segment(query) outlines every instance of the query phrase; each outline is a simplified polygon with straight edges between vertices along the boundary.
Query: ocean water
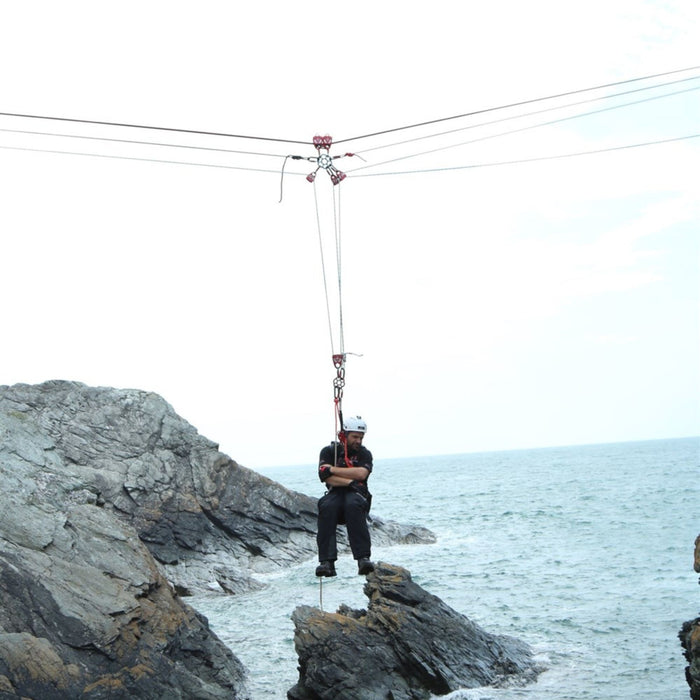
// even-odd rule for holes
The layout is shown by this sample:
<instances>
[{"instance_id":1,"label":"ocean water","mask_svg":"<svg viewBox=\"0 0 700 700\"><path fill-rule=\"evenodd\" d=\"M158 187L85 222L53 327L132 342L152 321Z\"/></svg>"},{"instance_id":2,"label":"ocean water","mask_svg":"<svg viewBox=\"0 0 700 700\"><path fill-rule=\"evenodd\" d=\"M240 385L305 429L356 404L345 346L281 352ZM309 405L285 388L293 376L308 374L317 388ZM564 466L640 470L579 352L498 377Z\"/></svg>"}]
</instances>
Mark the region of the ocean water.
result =
<instances>
[{"instance_id":1,"label":"ocean water","mask_svg":"<svg viewBox=\"0 0 700 700\"><path fill-rule=\"evenodd\" d=\"M437 544L373 548L373 558L408 568L417 583L492 633L509 634L529 643L546 669L536 683L520 688L458 690L447 697L453 700L685 700L690 696L684 675L685 662L677 635L682 623L700 614L698 575L693 572L693 543L700 530L700 438L399 459L377 459L371 481L373 515L428 527L438 536ZM314 577L315 560L261 578L268 586L262 591L240 597L202 596L189 600L208 617L212 628L248 667L253 700L282 699L298 678L290 615L298 604L320 605L319 581ZM363 583L349 552L337 561L338 577L323 583L323 609L333 612L342 602L357 608L366 608ZM291 489L315 496L322 494L313 463L306 467L278 467L260 471Z\"/></svg>"}]
</instances>

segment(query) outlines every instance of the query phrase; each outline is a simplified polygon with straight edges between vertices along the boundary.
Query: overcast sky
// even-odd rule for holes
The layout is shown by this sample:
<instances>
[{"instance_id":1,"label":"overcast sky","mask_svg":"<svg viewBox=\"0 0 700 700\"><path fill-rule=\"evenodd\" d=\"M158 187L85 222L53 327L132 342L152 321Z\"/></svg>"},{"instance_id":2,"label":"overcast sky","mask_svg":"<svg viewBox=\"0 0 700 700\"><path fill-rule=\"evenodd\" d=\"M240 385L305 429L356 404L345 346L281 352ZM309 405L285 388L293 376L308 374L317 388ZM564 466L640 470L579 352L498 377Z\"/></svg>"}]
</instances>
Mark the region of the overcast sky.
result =
<instances>
[{"instance_id":1,"label":"overcast sky","mask_svg":"<svg viewBox=\"0 0 700 700\"><path fill-rule=\"evenodd\" d=\"M337 145L331 154L359 153L334 162L349 176L334 192L325 171L312 186L302 176L316 166L289 159L280 203L280 173L285 155L315 156L309 145L0 116L0 243L2 247L0 385L58 379L157 392L225 452L247 467L310 463L334 434L332 336L338 336L334 295L329 330L318 238L329 252L334 237L333 196L339 206L346 369L345 414L361 414L370 424L366 444L380 458L697 435L700 422L699 244L700 138L568 158L534 159L700 135L700 92L692 91L621 108L603 109L700 86L699 69L567 98L572 103L690 77L683 83L483 126L487 122L566 104L549 100ZM700 5L695 0L576 2L197 2L26 2L0 4L0 111L309 142L319 132L341 140L567 92L700 65ZM129 143L125 140L188 145L187 149ZM334 290L335 264L325 269Z\"/></svg>"}]
</instances>

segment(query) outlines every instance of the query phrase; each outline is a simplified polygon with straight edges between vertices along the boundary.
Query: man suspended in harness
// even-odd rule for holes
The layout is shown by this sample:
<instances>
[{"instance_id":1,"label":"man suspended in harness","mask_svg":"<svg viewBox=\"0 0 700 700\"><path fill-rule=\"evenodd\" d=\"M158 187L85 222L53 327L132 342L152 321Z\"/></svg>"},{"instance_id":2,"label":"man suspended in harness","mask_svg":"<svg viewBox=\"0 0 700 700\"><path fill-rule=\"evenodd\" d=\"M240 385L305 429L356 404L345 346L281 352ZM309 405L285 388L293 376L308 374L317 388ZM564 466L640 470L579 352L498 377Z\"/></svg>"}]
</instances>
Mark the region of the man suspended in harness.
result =
<instances>
[{"instance_id":1,"label":"man suspended in harness","mask_svg":"<svg viewBox=\"0 0 700 700\"><path fill-rule=\"evenodd\" d=\"M337 556L336 530L338 524L345 524L353 556L358 563L358 574L365 575L375 570L371 559L371 543L367 517L371 503L371 497L366 482L372 470L372 453L361 444L368 427L365 421L357 416L343 420L343 432L340 443L332 443L321 450L319 461L319 478L326 484L327 492L318 501L318 524L317 541L320 565L316 568L316 576L323 577L336 576L335 563Z\"/></svg>"}]
</instances>

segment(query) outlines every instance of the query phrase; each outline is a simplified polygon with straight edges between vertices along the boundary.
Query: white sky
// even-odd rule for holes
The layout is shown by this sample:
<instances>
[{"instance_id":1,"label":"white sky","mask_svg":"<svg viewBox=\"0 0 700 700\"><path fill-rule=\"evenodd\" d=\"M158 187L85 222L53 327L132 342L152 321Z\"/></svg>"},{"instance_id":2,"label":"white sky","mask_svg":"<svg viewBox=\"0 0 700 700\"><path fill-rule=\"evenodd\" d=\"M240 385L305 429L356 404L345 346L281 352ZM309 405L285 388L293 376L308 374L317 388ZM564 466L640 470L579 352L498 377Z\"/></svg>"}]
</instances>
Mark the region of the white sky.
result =
<instances>
[{"instance_id":1,"label":"white sky","mask_svg":"<svg viewBox=\"0 0 700 700\"><path fill-rule=\"evenodd\" d=\"M358 177L364 173L449 167L600 149L700 133L700 92L688 93L357 171L341 185L345 349L348 356L344 413L361 413L369 424L368 445L378 458L695 435L700 424L699 241L700 139L560 160L384 177ZM310 463L333 434L333 365L322 281L313 187L301 177L312 165L288 161L283 202L278 204L282 159L19 134L8 129L153 141L313 157L313 150L300 145L192 136L0 117L0 233L3 336L0 345L0 384L63 379L156 391L225 452L247 467ZM576 2L197 2L29 2L0 4L0 111L302 140L327 132L338 140L483 109L700 64L700 5L696 0ZM521 127L519 121L362 154L336 163L343 170ZM465 119L333 148L334 155L477 123ZM23 147L262 168L264 172L36 152ZM330 236L330 185L323 171L317 181L323 236ZM530 119L540 123L563 116L554 111ZM666 88L665 92L700 86L698 80ZM579 106L579 112L603 109L611 102ZM656 82L700 75L698 70Z\"/></svg>"}]
</instances>

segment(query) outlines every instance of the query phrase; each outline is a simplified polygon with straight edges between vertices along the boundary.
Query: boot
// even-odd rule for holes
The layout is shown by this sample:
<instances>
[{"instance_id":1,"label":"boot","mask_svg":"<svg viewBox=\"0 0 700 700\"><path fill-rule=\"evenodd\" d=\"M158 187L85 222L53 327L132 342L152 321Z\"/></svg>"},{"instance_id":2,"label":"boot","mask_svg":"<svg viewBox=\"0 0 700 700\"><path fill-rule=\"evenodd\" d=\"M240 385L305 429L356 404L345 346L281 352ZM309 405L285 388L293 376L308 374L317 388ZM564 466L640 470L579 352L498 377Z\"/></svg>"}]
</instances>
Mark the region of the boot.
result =
<instances>
[{"instance_id":1,"label":"boot","mask_svg":"<svg viewBox=\"0 0 700 700\"><path fill-rule=\"evenodd\" d=\"M375 568L373 563L371 562L369 558L360 558L358 561L358 575L366 575L374 571Z\"/></svg>"},{"instance_id":2,"label":"boot","mask_svg":"<svg viewBox=\"0 0 700 700\"><path fill-rule=\"evenodd\" d=\"M330 560L322 561L316 569L314 574L318 577L331 577L336 576L336 572L334 562Z\"/></svg>"}]
</instances>

